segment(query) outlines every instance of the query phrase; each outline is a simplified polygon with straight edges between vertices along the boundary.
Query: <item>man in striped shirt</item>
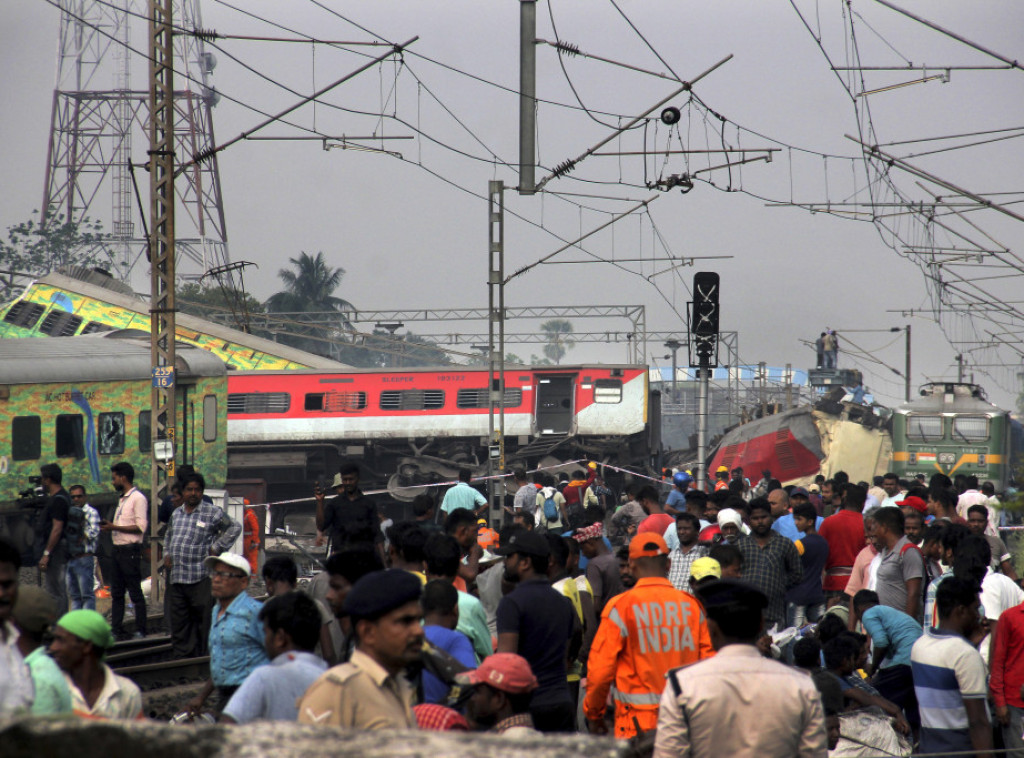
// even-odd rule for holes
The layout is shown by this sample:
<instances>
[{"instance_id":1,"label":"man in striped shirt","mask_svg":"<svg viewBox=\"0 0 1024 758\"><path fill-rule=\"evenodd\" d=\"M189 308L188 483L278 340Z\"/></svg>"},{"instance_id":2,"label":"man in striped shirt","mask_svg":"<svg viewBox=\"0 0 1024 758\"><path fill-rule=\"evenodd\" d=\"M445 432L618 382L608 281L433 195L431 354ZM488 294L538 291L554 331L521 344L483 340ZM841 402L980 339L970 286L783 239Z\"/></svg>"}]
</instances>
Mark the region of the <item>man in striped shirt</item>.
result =
<instances>
[{"instance_id":1,"label":"man in striped shirt","mask_svg":"<svg viewBox=\"0 0 1024 758\"><path fill-rule=\"evenodd\" d=\"M988 755L993 746L991 726L986 701L987 694L986 667L981 655L970 640L981 624L979 588L975 582L950 575L938 588L936 600L939 621L938 628L926 628L923 636L914 644L911 654L911 666L921 719L920 751L927 754L943 753Z\"/></svg>"}]
</instances>

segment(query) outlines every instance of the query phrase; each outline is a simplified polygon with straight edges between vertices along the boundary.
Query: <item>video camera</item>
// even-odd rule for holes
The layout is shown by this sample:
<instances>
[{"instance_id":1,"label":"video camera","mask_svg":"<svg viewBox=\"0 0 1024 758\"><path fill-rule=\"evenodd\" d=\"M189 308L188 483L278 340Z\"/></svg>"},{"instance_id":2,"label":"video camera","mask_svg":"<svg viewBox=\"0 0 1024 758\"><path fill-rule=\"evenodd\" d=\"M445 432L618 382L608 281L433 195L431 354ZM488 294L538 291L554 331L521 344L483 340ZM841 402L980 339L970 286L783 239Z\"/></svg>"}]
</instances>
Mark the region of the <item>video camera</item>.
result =
<instances>
[{"instance_id":1,"label":"video camera","mask_svg":"<svg viewBox=\"0 0 1024 758\"><path fill-rule=\"evenodd\" d=\"M19 492L18 500L21 505L36 505L35 501L44 499L44 492L41 484L42 480L41 476L28 476L29 483L33 486Z\"/></svg>"}]
</instances>

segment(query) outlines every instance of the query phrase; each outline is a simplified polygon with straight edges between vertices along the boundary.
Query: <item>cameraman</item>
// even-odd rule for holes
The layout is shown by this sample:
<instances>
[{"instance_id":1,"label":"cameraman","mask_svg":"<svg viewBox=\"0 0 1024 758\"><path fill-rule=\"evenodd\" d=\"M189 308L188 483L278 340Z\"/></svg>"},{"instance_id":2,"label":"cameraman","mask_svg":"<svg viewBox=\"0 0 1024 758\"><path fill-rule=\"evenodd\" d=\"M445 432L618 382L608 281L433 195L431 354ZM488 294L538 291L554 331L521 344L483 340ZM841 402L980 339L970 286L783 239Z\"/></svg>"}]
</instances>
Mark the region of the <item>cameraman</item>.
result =
<instances>
[{"instance_id":1,"label":"cameraman","mask_svg":"<svg viewBox=\"0 0 1024 758\"><path fill-rule=\"evenodd\" d=\"M40 467L41 486L47 499L42 516L40 528L36 535L36 552L40 571L44 573L44 587L56 602L58 618L68 611L66 576L68 555L64 538L64 528L68 519L71 502L69 495L62 485L62 470L57 464L49 463Z\"/></svg>"}]
</instances>

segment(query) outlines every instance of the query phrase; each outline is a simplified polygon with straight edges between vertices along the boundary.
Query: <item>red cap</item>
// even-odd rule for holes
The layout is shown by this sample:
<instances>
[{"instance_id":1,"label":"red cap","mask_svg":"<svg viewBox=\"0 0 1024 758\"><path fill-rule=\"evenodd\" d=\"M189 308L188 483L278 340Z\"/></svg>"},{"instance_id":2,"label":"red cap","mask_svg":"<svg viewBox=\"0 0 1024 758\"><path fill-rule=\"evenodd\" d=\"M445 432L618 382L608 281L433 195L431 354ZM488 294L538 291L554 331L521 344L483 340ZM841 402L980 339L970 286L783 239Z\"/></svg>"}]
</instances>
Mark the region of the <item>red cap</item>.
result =
<instances>
[{"instance_id":1,"label":"red cap","mask_svg":"<svg viewBox=\"0 0 1024 758\"><path fill-rule=\"evenodd\" d=\"M663 537L653 532L644 532L633 537L629 545L629 558L634 559L645 557L652 557L669 554L669 550Z\"/></svg>"},{"instance_id":2,"label":"red cap","mask_svg":"<svg viewBox=\"0 0 1024 758\"><path fill-rule=\"evenodd\" d=\"M522 694L531 692L538 687L538 682L525 658L513 653L497 653L485 658L477 669L456 675L456 679L459 683L473 685L486 684L498 690L513 694Z\"/></svg>"},{"instance_id":3,"label":"red cap","mask_svg":"<svg viewBox=\"0 0 1024 758\"><path fill-rule=\"evenodd\" d=\"M917 496L907 496L904 500L898 501L894 504L901 507L905 506L910 507L923 514L927 512L927 503L921 498Z\"/></svg>"}]
</instances>

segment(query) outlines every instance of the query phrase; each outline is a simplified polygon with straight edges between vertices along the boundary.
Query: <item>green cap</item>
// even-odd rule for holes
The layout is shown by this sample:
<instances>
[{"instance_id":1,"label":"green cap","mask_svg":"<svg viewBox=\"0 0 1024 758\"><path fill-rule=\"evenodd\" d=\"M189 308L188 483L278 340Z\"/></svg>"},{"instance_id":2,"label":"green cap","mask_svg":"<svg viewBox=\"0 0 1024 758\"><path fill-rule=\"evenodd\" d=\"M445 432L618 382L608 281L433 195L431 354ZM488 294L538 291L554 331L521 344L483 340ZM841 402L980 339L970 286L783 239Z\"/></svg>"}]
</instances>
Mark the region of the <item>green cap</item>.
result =
<instances>
[{"instance_id":1,"label":"green cap","mask_svg":"<svg viewBox=\"0 0 1024 758\"><path fill-rule=\"evenodd\" d=\"M110 626L102 615L94 610L82 609L68 612L57 621L57 625L78 637L90 642L96 647L104 651L114 644L114 639Z\"/></svg>"}]
</instances>

